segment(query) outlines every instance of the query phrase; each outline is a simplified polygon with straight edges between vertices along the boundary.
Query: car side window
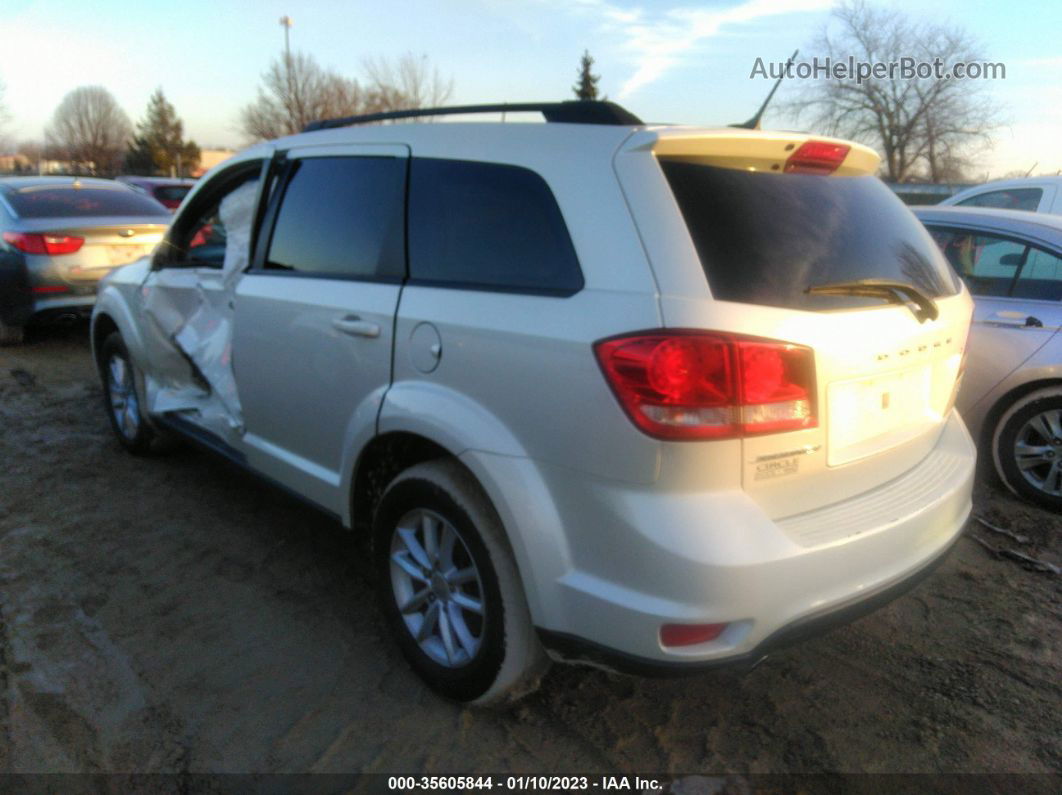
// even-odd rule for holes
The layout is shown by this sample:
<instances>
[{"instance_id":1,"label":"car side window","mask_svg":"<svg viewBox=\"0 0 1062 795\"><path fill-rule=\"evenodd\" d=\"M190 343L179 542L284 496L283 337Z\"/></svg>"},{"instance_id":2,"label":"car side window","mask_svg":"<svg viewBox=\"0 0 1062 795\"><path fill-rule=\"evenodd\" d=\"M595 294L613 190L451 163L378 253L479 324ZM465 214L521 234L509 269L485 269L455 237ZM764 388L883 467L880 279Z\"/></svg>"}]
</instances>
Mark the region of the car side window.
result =
<instances>
[{"instance_id":1,"label":"car side window","mask_svg":"<svg viewBox=\"0 0 1062 795\"><path fill-rule=\"evenodd\" d=\"M1062 300L1062 258L1043 249L1031 248L1026 260L1014 285L1011 295L1015 297L1043 300Z\"/></svg>"},{"instance_id":2,"label":"car side window","mask_svg":"<svg viewBox=\"0 0 1062 795\"><path fill-rule=\"evenodd\" d=\"M966 283L973 295L1004 297L1009 295L1012 284L1022 263L1028 246L1013 240L993 235L977 234L965 230L930 227L931 234L954 270Z\"/></svg>"},{"instance_id":3,"label":"car side window","mask_svg":"<svg viewBox=\"0 0 1062 795\"><path fill-rule=\"evenodd\" d=\"M217 186L205 186L203 198L182 215L170 230L165 243L160 249L160 265L164 267L205 267L222 269L225 259L227 236L219 211L223 200L244 185L258 180L261 163L247 165L234 173L219 175Z\"/></svg>"},{"instance_id":4,"label":"car side window","mask_svg":"<svg viewBox=\"0 0 1062 795\"><path fill-rule=\"evenodd\" d=\"M361 279L399 279L404 275L405 177L405 158L371 156L302 157L291 162L272 233L263 269L301 275Z\"/></svg>"},{"instance_id":5,"label":"car side window","mask_svg":"<svg viewBox=\"0 0 1062 795\"><path fill-rule=\"evenodd\" d=\"M949 263L967 284L972 294L982 296L1025 298L1043 300L1062 300L1062 260L1059 256L1025 242L990 234L976 234L966 230L930 227L930 231Z\"/></svg>"},{"instance_id":6,"label":"car side window","mask_svg":"<svg viewBox=\"0 0 1062 795\"><path fill-rule=\"evenodd\" d=\"M410 168L410 278L424 284L547 294L569 295L583 288L583 278L569 233L552 191L541 176L528 169L504 164L414 157Z\"/></svg>"},{"instance_id":7,"label":"car side window","mask_svg":"<svg viewBox=\"0 0 1062 795\"><path fill-rule=\"evenodd\" d=\"M958 206L983 207L1032 211L1036 211L1040 203L1043 191L1039 188L1023 188L1019 189L1009 189L987 192L976 195L958 203Z\"/></svg>"}]
</instances>

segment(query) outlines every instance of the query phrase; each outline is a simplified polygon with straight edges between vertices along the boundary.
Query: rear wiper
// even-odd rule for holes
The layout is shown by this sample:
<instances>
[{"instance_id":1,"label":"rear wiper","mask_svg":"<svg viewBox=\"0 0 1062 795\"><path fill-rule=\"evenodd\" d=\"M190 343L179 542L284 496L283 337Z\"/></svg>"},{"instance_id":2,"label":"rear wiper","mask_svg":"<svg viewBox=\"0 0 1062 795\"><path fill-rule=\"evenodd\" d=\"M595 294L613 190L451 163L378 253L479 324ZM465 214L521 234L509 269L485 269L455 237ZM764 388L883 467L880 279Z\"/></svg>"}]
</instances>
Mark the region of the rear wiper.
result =
<instances>
[{"instance_id":1,"label":"rear wiper","mask_svg":"<svg viewBox=\"0 0 1062 795\"><path fill-rule=\"evenodd\" d=\"M939 315L939 310L933 299L911 284L889 280L869 279L861 280L845 281L809 286L803 291L810 295L846 295L884 298L892 303L907 305L909 301L917 306L917 311L912 311L920 323L926 320L935 320Z\"/></svg>"}]
</instances>

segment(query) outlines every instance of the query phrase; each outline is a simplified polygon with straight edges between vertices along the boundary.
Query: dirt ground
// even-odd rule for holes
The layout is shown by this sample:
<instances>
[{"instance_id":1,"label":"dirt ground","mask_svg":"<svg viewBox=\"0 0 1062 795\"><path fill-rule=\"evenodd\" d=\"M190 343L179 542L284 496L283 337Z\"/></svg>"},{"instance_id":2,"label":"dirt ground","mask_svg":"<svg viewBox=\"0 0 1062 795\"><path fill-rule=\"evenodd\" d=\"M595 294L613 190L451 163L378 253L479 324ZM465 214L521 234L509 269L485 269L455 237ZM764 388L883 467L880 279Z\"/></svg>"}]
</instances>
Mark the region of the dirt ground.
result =
<instances>
[{"instance_id":1,"label":"dirt ground","mask_svg":"<svg viewBox=\"0 0 1062 795\"><path fill-rule=\"evenodd\" d=\"M505 713L473 711L438 699L418 682L389 641L373 601L362 546L335 523L206 453L186 448L153 460L129 457L110 436L83 326L35 331L23 347L0 352L0 771L262 772L724 774L818 772L1062 772L1062 664L1060 578L988 550L971 538L1059 565L1062 561L1062 518L1026 505L988 483L977 484L974 513L1027 538L1021 543L972 521L950 560L915 591L866 619L773 656L750 673L721 672L673 681L626 678L588 669L554 667L537 693Z\"/></svg>"}]
</instances>

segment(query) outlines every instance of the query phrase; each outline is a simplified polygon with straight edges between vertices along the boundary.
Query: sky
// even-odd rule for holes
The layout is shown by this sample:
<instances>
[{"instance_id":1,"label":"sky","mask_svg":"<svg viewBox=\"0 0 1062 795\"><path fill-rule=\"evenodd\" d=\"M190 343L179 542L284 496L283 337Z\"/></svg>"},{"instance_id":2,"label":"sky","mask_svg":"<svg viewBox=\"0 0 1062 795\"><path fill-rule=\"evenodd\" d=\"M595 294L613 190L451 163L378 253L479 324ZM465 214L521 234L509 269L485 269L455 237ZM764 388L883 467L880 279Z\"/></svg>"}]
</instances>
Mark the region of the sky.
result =
<instances>
[{"instance_id":1,"label":"sky","mask_svg":"<svg viewBox=\"0 0 1062 795\"><path fill-rule=\"evenodd\" d=\"M646 120L720 125L750 118L770 88L770 80L750 77L757 57L780 62L798 47L805 49L828 21L833 0L640 0L241 0L0 0L0 80L7 86L4 99L11 117L5 129L10 140L39 139L64 94L82 84L106 86L134 122L143 116L150 94L160 86L185 122L187 134L203 147L240 147L245 143L237 128L238 109L254 99L262 72L283 49L282 15L292 16L291 48L313 54L320 64L352 77L363 76L365 59L421 55L453 82L452 104L569 99L581 53L590 50L603 93ZM995 177L1018 170L1050 174L1062 168L1062 4L1056 0L1015 0L1005 3L970 0L882 0L878 4L930 22L960 26L980 42L985 59L1006 64L1006 80L989 81L986 88L1005 122L995 133L995 147L979 156L978 171ZM793 129L794 121L778 109L797 84L783 85L763 126Z\"/></svg>"}]
</instances>

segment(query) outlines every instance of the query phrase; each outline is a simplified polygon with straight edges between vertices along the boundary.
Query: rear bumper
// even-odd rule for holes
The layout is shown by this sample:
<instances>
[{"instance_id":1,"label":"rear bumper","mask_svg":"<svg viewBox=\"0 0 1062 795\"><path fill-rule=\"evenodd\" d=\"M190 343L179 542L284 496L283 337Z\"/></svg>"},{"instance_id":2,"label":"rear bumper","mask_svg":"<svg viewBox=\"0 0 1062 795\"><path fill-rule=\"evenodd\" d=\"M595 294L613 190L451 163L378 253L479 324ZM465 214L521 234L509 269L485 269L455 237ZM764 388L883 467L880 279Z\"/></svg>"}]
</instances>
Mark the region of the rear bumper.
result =
<instances>
[{"instance_id":1,"label":"rear bumper","mask_svg":"<svg viewBox=\"0 0 1062 795\"><path fill-rule=\"evenodd\" d=\"M881 608L910 591L928 577L947 559L961 534L956 534L943 550L920 567L897 581L872 593L860 595L855 601L834 606L824 611L805 616L775 631L750 651L734 656L695 662L643 658L603 646L574 636L538 628L539 637L551 656L563 662L588 664L638 676L664 677L684 676L723 667L751 668L771 653L848 624Z\"/></svg>"},{"instance_id":2,"label":"rear bumper","mask_svg":"<svg viewBox=\"0 0 1062 795\"><path fill-rule=\"evenodd\" d=\"M43 281L38 278L30 278L22 261L12 255L0 258L0 320L10 325L22 326L34 319L47 320L70 315L89 316L96 301L96 284L70 284L60 281ZM34 295L32 286L58 286L69 290L65 293Z\"/></svg>"},{"instance_id":3,"label":"rear bumper","mask_svg":"<svg viewBox=\"0 0 1062 795\"><path fill-rule=\"evenodd\" d=\"M871 611L910 588L940 562L959 536L970 512L975 463L975 448L959 416L954 411L929 455L904 475L853 498L781 520L771 520L744 491L679 492L583 479L567 469L538 467L563 527L521 526L520 513L501 510L506 527L520 535L514 542L536 624L547 646L566 656L599 661L612 667L656 673L752 662L771 649ZM729 624L716 640L694 646L666 649L659 641L660 626L667 624ZM566 548L548 560L539 552L548 537L563 539ZM556 573L543 579L538 558ZM526 473L519 486L528 491Z\"/></svg>"}]
</instances>

